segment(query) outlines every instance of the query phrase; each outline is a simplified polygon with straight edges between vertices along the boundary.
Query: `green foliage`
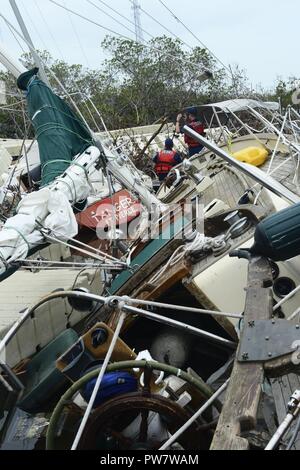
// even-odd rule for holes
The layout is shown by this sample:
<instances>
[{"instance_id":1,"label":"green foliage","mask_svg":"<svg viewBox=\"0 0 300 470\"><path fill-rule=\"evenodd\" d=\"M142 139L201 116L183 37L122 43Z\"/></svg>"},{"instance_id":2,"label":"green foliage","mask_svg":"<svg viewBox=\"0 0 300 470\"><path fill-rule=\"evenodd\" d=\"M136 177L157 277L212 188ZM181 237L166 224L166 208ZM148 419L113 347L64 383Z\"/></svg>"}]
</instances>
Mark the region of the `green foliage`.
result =
<instances>
[{"instance_id":1,"label":"green foliage","mask_svg":"<svg viewBox=\"0 0 300 470\"><path fill-rule=\"evenodd\" d=\"M151 40L146 48L132 41L109 37L104 40L102 47L109 53L110 57L104 64L106 71L112 71L114 76L118 77L115 83L115 102L118 112L119 123L117 127L128 127L134 125L152 124L164 116L174 118L180 109L192 103L206 102L208 98L213 96L213 90L224 87L226 79L225 73L218 72L215 62L205 49L196 48L189 52L184 51L181 41L163 36ZM205 69L215 72L215 77L208 85L201 82L201 77Z\"/></svg>"},{"instance_id":2,"label":"green foliage","mask_svg":"<svg viewBox=\"0 0 300 470\"><path fill-rule=\"evenodd\" d=\"M155 38L148 42L146 47L133 41L107 36L101 45L108 58L96 70L87 69L78 63L72 65L60 60L54 60L47 51L38 52L46 67L46 71L54 91L65 98L66 92L71 95L87 121L94 130L103 129L99 114L93 108L89 100L93 102L109 129L117 129L152 124L160 121L165 117L173 121L178 112L188 105L197 105L239 97L252 97L245 71L236 66L230 68L230 73L219 65L206 49L199 47L187 51L179 40L164 36ZM24 126L28 128L28 137L32 136L29 123L24 121L24 105L15 104L23 97L16 88L15 79L8 74L2 74L0 78L5 79L9 93L16 96L9 96L8 101L15 109L14 113L0 110L0 137L24 137ZM280 80L275 93L268 95L268 99L282 98L284 102L290 100L290 87ZM213 73L213 79L202 83L201 76L206 69ZM29 69L34 65L30 54L24 54L23 61ZM262 90L261 97L265 98L266 94Z\"/></svg>"},{"instance_id":3,"label":"green foliage","mask_svg":"<svg viewBox=\"0 0 300 470\"><path fill-rule=\"evenodd\" d=\"M295 108L299 110L299 106L295 106L293 102L292 97L293 94L296 89L299 89L299 81L300 80L295 77L290 77L286 80L284 80L280 78L279 77L278 82L275 91L275 96L277 101L280 101L282 109L284 110L290 105L294 105Z\"/></svg>"}]
</instances>

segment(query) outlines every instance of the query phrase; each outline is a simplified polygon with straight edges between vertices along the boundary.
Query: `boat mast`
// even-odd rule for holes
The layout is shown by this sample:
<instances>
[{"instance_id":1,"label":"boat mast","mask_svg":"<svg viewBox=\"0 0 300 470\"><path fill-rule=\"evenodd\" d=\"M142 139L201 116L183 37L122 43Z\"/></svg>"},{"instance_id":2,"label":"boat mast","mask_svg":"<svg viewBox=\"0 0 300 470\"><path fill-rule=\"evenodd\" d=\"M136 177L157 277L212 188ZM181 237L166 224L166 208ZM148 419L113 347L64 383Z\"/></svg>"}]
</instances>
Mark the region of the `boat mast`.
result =
<instances>
[{"instance_id":1,"label":"boat mast","mask_svg":"<svg viewBox=\"0 0 300 470\"><path fill-rule=\"evenodd\" d=\"M39 75L42 80L49 86L50 86L50 84L46 74L45 71L44 67L38 54L37 53L30 35L24 21L16 2L16 0L9 0L11 6L13 10L20 27L25 39L26 39L28 47L29 47L35 63L36 65L39 69Z\"/></svg>"}]
</instances>

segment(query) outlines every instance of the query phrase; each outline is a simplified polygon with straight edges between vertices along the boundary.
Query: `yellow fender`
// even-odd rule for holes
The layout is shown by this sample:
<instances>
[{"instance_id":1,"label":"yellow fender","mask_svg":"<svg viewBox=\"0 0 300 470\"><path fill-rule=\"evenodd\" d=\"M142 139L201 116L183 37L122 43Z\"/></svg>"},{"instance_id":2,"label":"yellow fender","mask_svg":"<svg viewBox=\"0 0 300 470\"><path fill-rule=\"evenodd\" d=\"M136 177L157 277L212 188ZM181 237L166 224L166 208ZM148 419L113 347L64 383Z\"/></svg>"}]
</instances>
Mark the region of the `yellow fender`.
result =
<instances>
[{"instance_id":1,"label":"yellow fender","mask_svg":"<svg viewBox=\"0 0 300 470\"><path fill-rule=\"evenodd\" d=\"M268 157L268 152L266 149L255 147L248 147L246 148L232 154L238 160L242 162L250 164L254 166L258 167L264 164L266 161Z\"/></svg>"}]
</instances>

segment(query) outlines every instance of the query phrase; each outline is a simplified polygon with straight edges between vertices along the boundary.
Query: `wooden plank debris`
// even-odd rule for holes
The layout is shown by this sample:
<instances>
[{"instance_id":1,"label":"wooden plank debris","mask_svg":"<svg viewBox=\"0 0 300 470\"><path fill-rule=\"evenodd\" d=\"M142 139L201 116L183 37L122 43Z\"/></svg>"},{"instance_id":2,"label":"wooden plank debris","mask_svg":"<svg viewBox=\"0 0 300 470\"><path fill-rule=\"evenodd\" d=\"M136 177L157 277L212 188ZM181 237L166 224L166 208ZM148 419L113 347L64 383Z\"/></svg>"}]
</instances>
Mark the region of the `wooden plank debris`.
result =
<instances>
[{"instance_id":1,"label":"wooden plank debris","mask_svg":"<svg viewBox=\"0 0 300 470\"><path fill-rule=\"evenodd\" d=\"M242 432L251 430L255 428L258 408L262 389L262 385L264 378L264 369L263 364L253 363L245 363L239 362L236 358L224 405L214 437L211 450L245 450L249 449L249 441L241 436ZM245 310L245 322L267 319L271 318L272 312L272 300L271 289L265 286L272 284L272 276L270 266L268 260L260 257L256 257L249 262L248 285Z\"/></svg>"}]
</instances>

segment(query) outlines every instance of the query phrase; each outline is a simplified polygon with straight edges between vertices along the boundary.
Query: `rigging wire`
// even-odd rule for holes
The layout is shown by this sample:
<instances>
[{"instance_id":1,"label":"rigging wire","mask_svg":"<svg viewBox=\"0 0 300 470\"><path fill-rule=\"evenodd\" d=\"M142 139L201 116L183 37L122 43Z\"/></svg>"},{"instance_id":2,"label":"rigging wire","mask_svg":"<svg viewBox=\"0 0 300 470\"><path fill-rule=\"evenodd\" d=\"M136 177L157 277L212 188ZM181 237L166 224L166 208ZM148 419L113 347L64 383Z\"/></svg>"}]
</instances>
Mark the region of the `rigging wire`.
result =
<instances>
[{"instance_id":1,"label":"rigging wire","mask_svg":"<svg viewBox=\"0 0 300 470\"><path fill-rule=\"evenodd\" d=\"M108 28L76 12L65 6L60 4L57 2L53 0L49 0L50 2L67 11L89 22L96 25L101 28L108 30ZM146 45L142 46L145 47L150 48L150 50L156 50L161 54L167 57L174 59L173 55L169 54L167 54L159 48L154 46ZM128 37L110 29L108 31L112 32L120 37L123 37L131 41L132 41L132 39ZM88 2L92 4L97 8L97 6L89 0L87 0ZM191 63L187 60L184 61L189 63ZM202 73L203 72L203 68L201 68ZM126 26L124 25L122 24L122 26Z\"/></svg>"},{"instance_id":2,"label":"rigging wire","mask_svg":"<svg viewBox=\"0 0 300 470\"><path fill-rule=\"evenodd\" d=\"M49 0L50 2L63 9L89 22L90 23L95 25L111 33L129 40L133 40L131 38L115 31L85 16L61 4L54 0Z\"/></svg>"},{"instance_id":3,"label":"rigging wire","mask_svg":"<svg viewBox=\"0 0 300 470\"><path fill-rule=\"evenodd\" d=\"M70 16L70 12L67 12L67 15L71 25L72 30L80 48L83 56L87 65L87 67L91 68L90 65L88 58L86 54L79 36L77 30L75 26L71 14ZM65 1L63 0L63 3L65 7Z\"/></svg>"},{"instance_id":4,"label":"rigging wire","mask_svg":"<svg viewBox=\"0 0 300 470\"><path fill-rule=\"evenodd\" d=\"M103 252L99 249L97 249L74 238L69 238L69 242L77 243L78 245L82 246L98 255L102 256L106 262L107 259L111 262L114 262L122 265L127 266L126 263L125 263L121 261L117 258L107 253ZM51 229L51 232L52 238L56 238L57 243L64 243L58 238L57 237L63 235L57 230ZM48 229L40 224L39 225L44 229L42 230L47 231ZM73 246L69 243L70 247L77 249L79 247Z\"/></svg>"},{"instance_id":5,"label":"rigging wire","mask_svg":"<svg viewBox=\"0 0 300 470\"><path fill-rule=\"evenodd\" d=\"M193 50L193 47L185 42L178 36L170 30L164 25L141 7L140 6L140 10L147 16L152 20L159 25L164 29L170 34L180 41L180 42L186 46L190 49ZM132 4L134 3L132 2L134 1L130 0Z\"/></svg>"},{"instance_id":6,"label":"rigging wire","mask_svg":"<svg viewBox=\"0 0 300 470\"><path fill-rule=\"evenodd\" d=\"M62 59L63 60L65 61L64 56L56 40L54 35L52 33L47 21L46 20L37 0L34 0L36 8L38 10L42 20L43 21L50 36L54 44Z\"/></svg>"},{"instance_id":7,"label":"rigging wire","mask_svg":"<svg viewBox=\"0 0 300 470\"><path fill-rule=\"evenodd\" d=\"M42 266L43 265L48 266L52 266L52 268L58 265L63 266L67 268L69 266L83 268L81 267L90 268L88 267L97 268L103 266L103 264L96 263L92 263L86 262L88 263L78 262L74 261L74 262L59 261L53 260L52 261L41 259L26 259L22 258L17 260L17 262L26 263L27 266L32 264L32 267ZM115 265L106 263L106 266L113 268L114 266Z\"/></svg>"},{"instance_id":8,"label":"rigging wire","mask_svg":"<svg viewBox=\"0 0 300 470\"><path fill-rule=\"evenodd\" d=\"M115 31L99 23L94 20L87 17L67 7L65 7L61 4L59 3L55 0L49 0L50 2L63 9L67 10L71 13L90 23L95 25L102 29L103 29L119 37L126 39L130 41L134 41L130 37ZM160 48L153 45L149 45L145 44L140 47L142 47L148 49L151 51L156 51L163 55L163 56L174 59L173 55L171 54L166 53ZM187 63L190 65L190 61L186 59L183 61ZM202 73L203 72L205 68L201 68Z\"/></svg>"},{"instance_id":9,"label":"rigging wire","mask_svg":"<svg viewBox=\"0 0 300 470\"><path fill-rule=\"evenodd\" d=\"M235 83L233 73L230 67L226 66L203 42L195 36L193 32L188 29L184 23L180 21L173 12L165 5L161 2L163 5L175 19L179 22L193 35L203 48L207 50L215 60L221 64L228 73L233 83ZM149 17L167 31L175 37L180 40L181 43L185 45L193 51L193 47L185 42L180 37L176 35L165 26L156 19L142 8L140 7L141 11ZM136 24L128 18L117 11L102 0L96 0L104 5L118 15L134 26ZM141 28L143 32L152 38L156 37L147 31L145 29ZM168 53L163 55L171 57ZM184 61L186 62L190 64L188 60ZM125 27L124 23L121 25ZM146 47L148 46L143 45ZM132 4L132 0L131 1Z\"/></svg>"},{"instance_id":10,"label":"rigging wire","mask_svg":"<svg viewBox=\"0 0 300 470\"><path fill-rule=\"evenodd\" d=\"M134 26L135 26L135 23L130 19L113 8L105 2L102 0L96 0L99 2L115 13L119 16L124 19L129 23ZM144 29L142 27L141 30L143 32L152 38L156 37Z\"/></svg>"},{"instance_id":11,"label":"rigging wire","mask_svg":"<svg viewBox=\"0 0 300 470\"><path fill-rule=\"evenodd\" d=\"M26 53L26 52L25 48L24 48L14 32L10 25L7 25L8 28L16 41L24 54Z\"/></svg>"},{"instance_id":12,"label":"rigging wire","mask_svg":"<svg viewBox=\"0 0 300 470\"><path fill-rule=\"evenodd\" d=\"M193 33L191 29L187 27L183 21L178 18L175 14L162 0L158 0L165 9L170 13L172 17L186 29L197 41L200 45L208 51L210 52L210 53L222 66L224 68L230 73L230 76L233 80L233 75L232 70L219 59L199 38Z\"/></svg>"},{"instance_id":13,"label":"rigging wire","mask_svg":"<svg viewBox=\"0 0 300 470\"><path fill-rule=\"evenodd\" d=\"M163 1L159 0L160 2L167 10L176 20L178 22L198 41L201 46L209 52L211 56L215 58L216 61L220 63L225 70L232 81L233 85L235 85L235 80L234 75L230 66L226 66L211 50L184 24L182 20L181 20L165 5ZM141 7L141 11L148 16L154 21L171 34L178 39L185 45L189 48L193 50L193 47L183 41L180 37L176 35L172 32L156 19L142 8ZM97 0L101 3L116 13L130 23L134 25L134 23L123 15L118 12L108 5L102 0ZM143 29L141 30L153 38L155 37L146 31ZM90 3L93 3L89 0L86 0ZM125 27L124 23L121 25ZM187 59L186 62L190 62ZM163 54L166 56L168 54ZM132 4L132 0L131 1Z\"/></svg>"},{"instance_id":14,"label":"rigging wire","mask_svg":"<svg viewBox=\"0 0 300 470\"><path fill-rule=\"evenodd\" d=\"M104 10L95 4L90 0L86 0L89 4L93 5L96 9L103 13L107 16L112 19L117 23L123 27L127 30L135 35L135 31L134 31L126 26L121 22L108 13Z\"/></svg>"},{"instance_id":15,"label":"rigging wire","mask_svg":"<svg viewBox=\"0 0 300 470\"><path fill-rule=\"evenodd\" d=\"M66 62L66 61L62 52L53 34L52 33L50 28L44 17L43 13L38 4L37 0L34 0L37 8L43 21L45 24L49 34L51 37L54 43L59 54L64 62ZM90 68L90 65L88 59L81 42L76 29L73 21L71 15L67 12L69 20L73 30L75 36L84 57L86 61L88 67ZM87 104L85 102L85 105L98 131L98 127L96 122ZM76 88L77 90L77 83L76 83L74 78L72 76L72 81Z\"/></svg>"},{"instance_id":16,"label":"rigging wire","mask_svg":"<svg viewBox=\"0 0 300 470\"><path fill-rule=\"evenodd\" d=\"M187 29L200 44L203 47L214 57L216 61L220 63L224 69L228 72L230 78L233 84L235 84L234 76L231 68L225 65L205 44L184 24L161 0L159 0L164 7L168 10L171 15ZM65 7L54 0L48 0L52 3L56 5L61 8L67 9L71 13L89 22L118 36L132 41L132 39L124 35L110 29L92 20L69 8ZM157 51L166 57L174 58L173 56L162 51L161 49L154 46L146 45L144 43L143 47L152 49ZM110 7L104 2L102 0L98 0L104 5L112 10L116 12L117 11ZM125 16L118 13L122 17L132 24L135 24L128 20ZM190 65L190 60L183 60ZM184 44L188 44L184 43L177 35L177 38ZM90 0L86 0L90 3L92 3ZM145 10L144 13L149 14ZM124 23L121 25L125 27ZM160 25L166 29L163 25ZM153 17L151 18L156 21ZM92 4L96 7L97 9L96 5ZM142 31L146 32L145 30Z\"/></svg>"},{"instance_id":17,"label":"rigging wire","mask_svg":"<svg viewBox=\"0 0 300 470\"><path fill-rule=\"evenodd\" d=\"M40 56L40 59L45 68L46 68L55 80L62 90L69 98L76 111L77 111L87 128L91 134L92 135L93 133L84 117L79 108L66 89L62 83L56 75L52 70ZM6 23L6 24L10 25L17 35L26 43L30 50L31 48L32 50L32 46L18 31L7 19L0 11L0 16Z\"/></svg>"},{"instance_id":18,"label":"rigging wire","mask_svg":"<svg viewBox=\"0 0 300 470\"><path fill-rule=\"evenodd\" d=\"M47 51L47 47L45 42L43 38L39 32L32 18L27 9L27 8L22 0L21 3L22 7L26 14L26 15L28 18L39 39L41 44L43 45L45 51L46 49Z\"/></svg>"},{"instance_id":19,"label":"rigging wire","mask_svg":"<svg viewBox=\"0 0 300 470\"><path fill-rule=\"evenodd\" d=\"M71 98L69 94L67 94L70 98ZM4 19L7 21L5 18ZM2 14L1 16L3 16Z\"/></svg>"}]
</instances>

